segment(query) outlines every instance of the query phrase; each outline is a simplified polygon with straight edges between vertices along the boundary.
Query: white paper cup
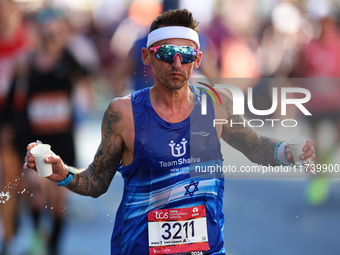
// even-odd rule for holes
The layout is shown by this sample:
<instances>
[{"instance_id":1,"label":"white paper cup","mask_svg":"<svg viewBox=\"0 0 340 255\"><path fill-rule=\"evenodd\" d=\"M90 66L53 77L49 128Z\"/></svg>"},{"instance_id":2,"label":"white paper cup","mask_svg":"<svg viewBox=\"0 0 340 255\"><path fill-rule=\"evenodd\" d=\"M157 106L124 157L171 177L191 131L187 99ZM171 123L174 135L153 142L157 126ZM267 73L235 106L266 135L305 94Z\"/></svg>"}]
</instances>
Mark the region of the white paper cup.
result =
<instances>
[{"instance_id":1,"label":"white paper cup","mask_svg":"<svg viewBox=\"0 0 340 255\"><path fill-rule=\"evenodd\" d=\"M51 146L47 144L38 144L37 146L33 147L30 151L34 158L34 160L39 176L43 177L47 177L51 175L52 175L53 171L52 168L52 164L48 163L45 162L45 158L51 156Z\"/></svg>"},{"instance_id":2,"label":"white paper cup","mask_svg":"<svg viewBox=\"0 0 340 255\"><path fill-rule=\"evenodd\" d=\"M294 161L297 166L302 166L304 162L304 161L300 159L300 156L304 153L303 148L305 146L307 138L303 136L299 136L301 137L295 137L288 141L288 144L291 150L292 156Z\"/></svg>"}]
</instances>

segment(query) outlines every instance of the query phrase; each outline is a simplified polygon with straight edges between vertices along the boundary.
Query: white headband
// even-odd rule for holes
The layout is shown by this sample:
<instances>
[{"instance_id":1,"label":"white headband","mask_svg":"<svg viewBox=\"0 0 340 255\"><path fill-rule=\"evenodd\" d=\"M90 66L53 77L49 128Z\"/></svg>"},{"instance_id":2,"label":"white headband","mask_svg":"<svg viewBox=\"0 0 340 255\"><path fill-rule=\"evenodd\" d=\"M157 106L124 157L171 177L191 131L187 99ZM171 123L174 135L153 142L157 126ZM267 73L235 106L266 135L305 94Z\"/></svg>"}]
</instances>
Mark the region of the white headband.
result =
<instances>
[{"instance_id":1,"label":"white headband","mask_svg":"<svg viewBox=\"0 0 340 255\"><path fill-rule=\"evenodd\" d=\"M181 26L166 26L168 27L163 27L155 30L150 33L149 33L147 41L147 48L148 48L153 44L159 41L166 39L178 38L183 39L187 39L193 41L196 45L198 50L200 46L199 40L198 33L194 30L190 28Z\"/></svg>"}]
</instances>

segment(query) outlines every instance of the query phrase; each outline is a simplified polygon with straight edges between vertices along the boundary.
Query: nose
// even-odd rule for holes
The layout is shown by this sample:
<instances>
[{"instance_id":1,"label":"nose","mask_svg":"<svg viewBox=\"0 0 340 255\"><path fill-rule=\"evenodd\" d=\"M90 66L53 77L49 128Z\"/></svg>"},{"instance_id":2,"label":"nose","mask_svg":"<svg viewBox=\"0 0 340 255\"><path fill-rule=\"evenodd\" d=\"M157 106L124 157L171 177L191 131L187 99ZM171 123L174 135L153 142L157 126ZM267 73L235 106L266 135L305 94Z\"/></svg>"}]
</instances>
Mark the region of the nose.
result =
<instances>
[{"instance_id":1,"label":"nose","mask_svg":"<svg viewBox=\"0 0 340 255\"><path fill-rule=\"evenodd\" d=\"M172 64L174 67L180 67L182 65L181 60L182 57L181 56L178 52L175 56L173 61Z\"/></svg>"}]
</instances>

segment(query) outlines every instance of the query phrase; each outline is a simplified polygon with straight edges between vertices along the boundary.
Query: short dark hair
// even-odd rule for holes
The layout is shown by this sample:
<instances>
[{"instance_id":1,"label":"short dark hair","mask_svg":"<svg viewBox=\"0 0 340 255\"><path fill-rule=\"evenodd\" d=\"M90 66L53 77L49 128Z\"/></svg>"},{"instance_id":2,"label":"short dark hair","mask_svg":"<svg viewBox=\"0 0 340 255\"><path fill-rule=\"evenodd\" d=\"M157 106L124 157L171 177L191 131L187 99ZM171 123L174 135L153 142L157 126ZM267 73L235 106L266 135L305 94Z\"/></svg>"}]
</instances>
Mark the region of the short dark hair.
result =
<instances>
[{"instance_id":1,"label":"short dark hair","mask_svg":"<svg viewBox=\"0 0 340 255\"><path fill-rule=\"evenodd\" d=\"M190 28L194 30L198 33L199 31L198 25L199 23L193 17L191 12L190 12L186 9L177 9L175 10L171 10L164 12L155 19L152 23L150 27L150 31L148 32L151 32L161 27L170 26L182 26Z\"/></svg>"}]
</instances>

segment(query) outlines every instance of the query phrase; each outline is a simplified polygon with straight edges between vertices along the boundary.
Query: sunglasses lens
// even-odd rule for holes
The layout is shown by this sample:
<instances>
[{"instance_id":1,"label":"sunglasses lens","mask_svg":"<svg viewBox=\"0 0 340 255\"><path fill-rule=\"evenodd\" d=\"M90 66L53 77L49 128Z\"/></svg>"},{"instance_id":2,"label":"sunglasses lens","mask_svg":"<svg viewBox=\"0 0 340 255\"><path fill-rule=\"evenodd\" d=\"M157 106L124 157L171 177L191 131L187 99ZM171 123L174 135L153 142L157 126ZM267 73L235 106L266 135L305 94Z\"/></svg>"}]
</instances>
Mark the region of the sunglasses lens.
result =
<instances>
[{"instance_id":1,"label":"sunglasses lens","mask_svg":"<svg viewBox=\"0 0 340 255\"><path fill-rule=\"evenodd\" d=\"M181 55L181 61L183 64L188 63L194 62L197 58L197 53L194 49L194 48L187 46L179 46L167 45L163 45L157 50L156 57L159 59L169 63L172 63L176 55L179 54Z\"/></svg>"},{"instance_id":2,"label":"sunglasses lens","mask_svg":"<svg viewBox=\"0 0 340 255\"><path fill-rule=\"evenodd\" d=\"M182 57L182 63L190 63L195 61L197 57L197 54L195 50L191 47L182 47L180 51L180 53Z\"/></svg>"},{"instance_id":3,"label":"sunglasses lens","mask_svg":"<svg viewBox=\"0 0 340 255\"><path fill-rule=\"evenodd\" d=\"M171 46L167 45L163 45L163 46L159 48L156 55L158 59L162 60L166 62L170 63L172 62L174 57L175 57L176 53L175 49Z\"/></svg>"}]
</instances>

